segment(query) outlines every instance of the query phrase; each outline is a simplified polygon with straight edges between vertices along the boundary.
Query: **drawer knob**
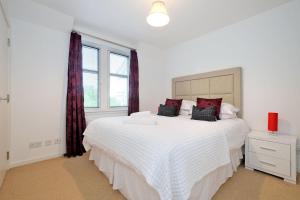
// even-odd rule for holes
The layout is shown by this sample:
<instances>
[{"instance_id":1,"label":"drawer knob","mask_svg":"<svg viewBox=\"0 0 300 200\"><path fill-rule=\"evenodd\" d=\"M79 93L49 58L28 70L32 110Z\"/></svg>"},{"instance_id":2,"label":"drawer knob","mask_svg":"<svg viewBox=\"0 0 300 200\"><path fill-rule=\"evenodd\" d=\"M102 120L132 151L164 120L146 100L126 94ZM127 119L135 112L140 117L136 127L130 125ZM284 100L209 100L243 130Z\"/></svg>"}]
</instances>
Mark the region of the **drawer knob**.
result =
<instances>
[{"instance_id":1,"label":"drawer knob","mask_svg":"<svg viewBox=\"0 0 300 200\"><path fill-rule=\"evenodd\" d=\"M276 149L269 148L265 147L259 147L264 150L276 152Z\"/></svg>"}]
</instances>

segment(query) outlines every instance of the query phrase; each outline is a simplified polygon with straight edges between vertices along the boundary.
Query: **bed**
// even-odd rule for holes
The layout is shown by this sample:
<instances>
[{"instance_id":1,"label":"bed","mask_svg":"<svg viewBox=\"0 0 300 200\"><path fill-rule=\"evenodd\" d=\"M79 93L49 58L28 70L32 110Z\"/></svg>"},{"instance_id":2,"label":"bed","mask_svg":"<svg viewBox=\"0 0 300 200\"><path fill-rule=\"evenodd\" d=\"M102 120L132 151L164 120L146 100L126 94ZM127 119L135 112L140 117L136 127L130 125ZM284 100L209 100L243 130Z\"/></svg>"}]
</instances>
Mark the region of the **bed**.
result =
<instances>
[{"instance_id":1,"label":"bed","mask_svg":"<svg viewBox=\"0 0 300 200\"><path fill-rule=\"evenodd\" d=\"M162 200L211 199L221 185L230 177L237 168L242 157L242 148L246 135L250 130L243 119L220 120L216 122L209 122L190 120L190 116L168 117L153 115L150 120L155 120L156 125L142 124L132 124L124 123L129 117L102 118L91 122L86 129L83 143L87 151L91 149L90 160L94 160L95 164L107 177L114 189L118 189L127 199ZM241 108L241 90L240 67L224 70L176 78L172 80L172 98L181 98L189 100L199 97L222 97L225 101Z\"/></svg>"}]
</instances>

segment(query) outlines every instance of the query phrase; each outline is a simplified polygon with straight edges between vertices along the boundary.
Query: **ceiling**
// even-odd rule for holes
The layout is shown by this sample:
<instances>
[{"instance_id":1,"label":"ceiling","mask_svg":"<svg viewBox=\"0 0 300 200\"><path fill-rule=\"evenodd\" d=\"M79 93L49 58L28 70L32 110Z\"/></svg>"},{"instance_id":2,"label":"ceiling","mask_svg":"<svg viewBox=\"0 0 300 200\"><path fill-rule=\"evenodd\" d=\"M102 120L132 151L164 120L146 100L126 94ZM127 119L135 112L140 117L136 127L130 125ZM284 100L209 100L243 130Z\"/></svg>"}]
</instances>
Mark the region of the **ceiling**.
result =
<instances>
[{"instance_id":1,"label":"ceiling","mask_svg":"<svg viewBox=\"0 0 300 200\"><path fill-rule=\"evenodd\" d=\"M287 2L291 0L165 0L170 18L170 22L167 26L160 28L151 27L147 24L146 19L153 0L34 0L34 1L72 16L75 18L75 24L99 30L102 34L106 34L133 42L144 42L152 44L159 47L166 47L195 38L207 33L242 20Z\"/></svg>"}]
</instances>

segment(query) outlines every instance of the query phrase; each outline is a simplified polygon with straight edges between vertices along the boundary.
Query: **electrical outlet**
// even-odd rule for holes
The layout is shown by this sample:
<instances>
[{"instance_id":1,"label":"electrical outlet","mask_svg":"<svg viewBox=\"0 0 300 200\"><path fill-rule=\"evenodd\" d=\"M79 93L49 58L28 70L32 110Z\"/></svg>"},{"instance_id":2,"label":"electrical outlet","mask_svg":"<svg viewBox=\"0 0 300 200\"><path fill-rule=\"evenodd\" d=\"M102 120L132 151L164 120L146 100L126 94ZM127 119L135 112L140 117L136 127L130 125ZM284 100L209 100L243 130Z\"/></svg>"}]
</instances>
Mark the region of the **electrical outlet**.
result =
<instances>
[{"instance_id":1,"label":"electrical outlet","mask_svg":"<svg viewBox=\"0 0 300 200\"><path fill-rule=\"evenodd\" d=\"M39 142L30 142L29 145L30 150L31 149L38 148L42 146L42 142L41 141Z\"/></svg>"},{"instance_id":2,"label":"electrical outlet","mask_svg":"<svg viewBox=\"0 0 300 200\"><path fill-rule=\"evenodd\" d=\"M61 144L61 138L57 138L55 139L54 140L54 144Z\"/></svg>"},{"instance_id":3,"label":"electrical outlet","mask_svg":"<svg viewBox=\"0 0 300 200\"><path fill-rule=\"evenodd\" d=\"M45 146L49 146L52 145L52 140L46 140L44 143Z\"/></svg>"}]
</instances>

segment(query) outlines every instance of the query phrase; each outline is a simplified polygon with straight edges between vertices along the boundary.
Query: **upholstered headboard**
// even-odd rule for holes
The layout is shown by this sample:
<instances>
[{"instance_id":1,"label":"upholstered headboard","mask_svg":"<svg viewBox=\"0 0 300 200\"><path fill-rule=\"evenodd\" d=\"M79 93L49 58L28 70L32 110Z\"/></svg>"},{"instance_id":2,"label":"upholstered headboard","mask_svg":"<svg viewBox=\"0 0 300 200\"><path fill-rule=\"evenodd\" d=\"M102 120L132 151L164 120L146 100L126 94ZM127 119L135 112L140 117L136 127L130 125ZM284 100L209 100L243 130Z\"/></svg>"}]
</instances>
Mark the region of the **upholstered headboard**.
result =
<instances>
[{"instance_id":1,"label":"upholstered headboard","mask_svg":"<svg viewBox=\"0 0 300 200\"><path fill-rule=\"evenodd\" d=\"M234 105L239 108L240 108L239 117L242 117L242 98L241 75L241 67L236 67L238 68L233 68L192 75L174 78L172 80L172 98L181 98L187 100L196 100L197 97L208 98L217 98L222 97L223 101Z\"/></svg>"}]
</instances>

